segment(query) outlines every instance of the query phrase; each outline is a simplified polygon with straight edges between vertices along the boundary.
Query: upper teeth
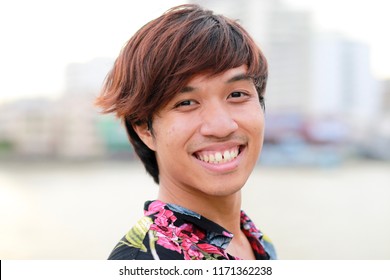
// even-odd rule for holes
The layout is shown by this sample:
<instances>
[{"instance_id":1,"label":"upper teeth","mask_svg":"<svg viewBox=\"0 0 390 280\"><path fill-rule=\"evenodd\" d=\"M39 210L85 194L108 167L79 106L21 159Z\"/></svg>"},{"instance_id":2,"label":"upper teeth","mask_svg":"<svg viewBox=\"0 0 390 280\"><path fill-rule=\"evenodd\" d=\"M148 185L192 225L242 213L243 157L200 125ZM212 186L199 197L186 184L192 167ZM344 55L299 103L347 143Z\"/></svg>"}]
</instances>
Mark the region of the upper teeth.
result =
<instances>
[{"instance_id":1,"label":"upper teeth","mask_svg":"<svg viewBox=\"0 0 390 280\"><path fill-rule=\"evenodd\" d=\"M209 152L200 154L199 152L198 156L198 160L199 159L205 162L212 163L216 163L216 164L228 162L234 159L238 156L239 150L237 146L236 148L235 148L231 150L226 150L222 152L217 152L213 153Z\"/></svg>"}]
</instances>

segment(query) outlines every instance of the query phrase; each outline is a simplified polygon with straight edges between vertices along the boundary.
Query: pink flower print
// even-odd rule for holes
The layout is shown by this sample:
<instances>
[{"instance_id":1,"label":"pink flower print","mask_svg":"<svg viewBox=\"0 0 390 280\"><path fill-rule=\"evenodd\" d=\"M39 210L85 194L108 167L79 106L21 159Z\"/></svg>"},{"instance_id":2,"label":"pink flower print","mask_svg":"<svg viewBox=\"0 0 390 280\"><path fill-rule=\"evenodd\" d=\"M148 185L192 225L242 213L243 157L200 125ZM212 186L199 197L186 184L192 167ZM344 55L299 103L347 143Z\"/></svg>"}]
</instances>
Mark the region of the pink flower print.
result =
<instances>
[{"instance_id":1,"label":"pink flower print","mask_svg":"<svg viewBox=\"0 0 390 280\"><path fill-rule=\"evenodd\" d=\"M160 236L168 237L169 238L173 238L174 236L174 229L171 227L167 227L154 224L153 223L150 227L150 229L156 231L157 235Z\"/></svg>"},{"instance_id":2,"label":"pink flower print","mask_svg":"<svg viewBox=\"0 0 390 280\"><path fill-rule=\"evenodd\" d=\"M200 230L197 228L195 228L193 232L194 235L197 236L198 239L200 240L204 240L206 237L206 233L204 231Z\"/></svg>"},{"instance_id":3,"label":"pink flower print","mask_svg":"<svg viewBox=\"0 0 390 280\"><path fill-rule=\"evenodd\" d=\"M147 216L151 215L160 211L164 208L166 204L160 201L156 200L151 203L148 208L148 211L145 212L145 216Z\"/></svg>"},{"instance_id":4,"label":"pink flower print","mask_svg":"<svg viewBox=\"0 0 390 280\"><path fill-rule=\"evenodd\" d=\"M186 236L196 242L199 240L201 240L205 239L206 235L204 232L195 227L191 224L182 224L177 230L176 234L179 236L183 236L184 239Z\"/></svg>"},{"instance_id":5,"label":"pink flower print","mask_svg":"<svg viewBox=\"0 0 390 280\"><path fill-rule=\"evenodd\" d=\"M167 249L175 251L179 253L181 253L181 248L179 244L171 238L163 236L161 236L157 235L158 238L157 243L158 244Z\"/></svg>"},{"instance_id":6,"label":"pink flower print","mask_svg":"<svg viewBox=\"0 0 390 280\"><path fill-rule=\"evenodd\" d=\"M183 249L184 258L187 260L193 260L191 259L199 260L204 258L204 256L198 248L194 242L189 239L184 239L181 244Z\"/></svg>"},{"instance_id":7,"label":"pink flower print","mask_svg":"<svg viewBox=\"0 0 390 280\"><path fill-rule=\"evenodd\" d=\"M253 250L257 252L259 254L264 255L266 253L263 247L257 239L251 238L250 237L249 241Z\"/></svg>"},{"instance_id":8,"label":"pink flower print","mask_svg":"<svg viewBox=\"0 0 390 280\"><path fill-rule=\"evenodd\" d=\"M184 224L177 228L175 230L175 234L180 238L184 240L188 240L191 242L196 243L199 241L199 237L192 233L193 227L192 225Z\"/></svg>"},{"instance_id":9,"label":"pink flower print","mask_svg":"<svg viewBox=\"0 0 390 280\"><path fill-rule=\"evenodd\" d=\"M156 218L154 222L158 225L165 226L167 226L177 220L177 219L172 211L164 209L163 209L156 215L155 216Z\"/></svg>"},{"instance_id":10,"label":"pink flower print","mask_svg":"<svg viewBox=\"0 0 390 280\"><path fill-rule=\"evenodd\" d=\"M221 251L221 250L214 246L206 243L202 243L204 244L197 244L198 248L206 253L211 254L215 254L225 256L223 257L228 258L227 254Z\"/></svg>"},{"instance_id":11,"label":"pink flower print","mask_svg":"<svg viewBox=\"0 0 390 280\"><path fill-rule=\"evenodd\" d=\"M194 225L185 223L183 224L179 227L180 232L181 231L193 232L193 226Z\"/></svg>"},{"instance_id":12,"label":"pink flower print","mask_svg":"<svg viewBox=\"0 0 390 280\"><path fill-rule=\"evenodd\" d=\"M224 236L231 238L233 238L233 234L229 232L225 231L222 232Z\"/></svg>"}]
</instances>

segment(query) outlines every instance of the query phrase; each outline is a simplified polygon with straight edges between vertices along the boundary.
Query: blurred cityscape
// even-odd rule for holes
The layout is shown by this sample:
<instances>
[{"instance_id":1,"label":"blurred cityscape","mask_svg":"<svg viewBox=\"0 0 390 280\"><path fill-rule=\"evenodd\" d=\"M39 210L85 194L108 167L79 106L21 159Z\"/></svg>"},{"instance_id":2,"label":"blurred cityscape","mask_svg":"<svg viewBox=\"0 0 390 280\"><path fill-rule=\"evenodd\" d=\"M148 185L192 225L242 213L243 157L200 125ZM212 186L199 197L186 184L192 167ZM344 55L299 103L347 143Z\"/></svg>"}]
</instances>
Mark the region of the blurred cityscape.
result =
<instances>
[{"instance_id":1,"label":"blurred cityscape","mask_svg":"<svg viewBox=\"0 0 390 280\"><path fill-rule=\"evenodd\" d=\"M262 165L336 165L350 158L367 158L381 160L390 160L390 80L376 80L370 72L370 48L364 43L352 40L340 34L318 32L314 27L310 12L293 9L276 0L219 1L192 1L239 20L247 28L259 44L269 61L270 70L266 96L266 129L264 149L261 158ZM59 159L63 160L118 159L134 159L134 154L120 121L109 115L101 115L93 103L106 75L112 66L115 58L97 58L88 62L69 64L66 70L66 85L63 95L56 100L40 98L14 101L0 105L0 159Z\"/></svg>"},{"instance_id":2,"label":"blurred cityscape","mask_svg":"<svg viewBox=\"0 0 390 280\"><path fill-rule=\"evenodd\" d=\"M265 142L258 166L254 169L243 191L243 207L259 227L272 238L280 259L320 259L325 260L360 259L367 260L390 259L390 77L386 80L377 80L370 71L371 53L369 42L361 42L339 33L325 33L316 26L316 15L307 10L299 10L280 0L198 0L193 2L239 20L252 34L267 57L270 69L266 97L266 127ZM71 37L75 47L86 49L90 56L87 60L83 53L77 58L71 53L72 60L84 62L68 64L64 72L65 83L60 96L42 91L47 97L6 100L7 92L0 92L0 259L105 259L116 243L141 216L143 202L157 197L158 189L139 162L133 162L135 156L120 121L113 116L100 114L94 103L106 76L113 64L116 54L109 51L106 57L99 57L84 43L92 41L89 32L97 32L107 41L105 34L116 29L102 29L105 23L97 27L92 14L86 17L80 8L84 4L91 10L101 5L108 9L103 14L93 11L102 22L111 21L106 17L111 9L116 26L120 22L114 10L126 1L94 3L76 1L69 6L74 8L75 14L68 14L62 10L69 1L43 8L48 21L57 16L58 7L69 21L78 16L89 23L80 27L85 33L85 38ZM30 83L25 74L17 72L26 63L17 53L32 44L42 45L49 44L34 33L25 39L25 17L18 14L15 19L22 22L23 31L17 33L28 43L19 49L13 40L5 38L14 53L0 52L11 57L16 68L5 67L0 80L0 89L11 83L19 90ZM150 16L157 1L147 2L147 8L142 9L133 1L129 17L129 7L125 8L126 29L137 25L133 15L147 11ZM30 76L40 85L49 80L41 65L31 64L26 68L38 70ZM66 55L58 50L55 45L50 44L41 54L51 51L56 64ZM67 20L62 29L55 29L61 37L63 32L73 33L75 25L69 28ZM53 28L47 30L44 36L53 40ZM19 84L13 79L16 72L20 80ZM343 1L331 2L338 7ZM362 13L362 21L369 19ZM43 67L53 69L44 62ZM42 9L35 1L33 6Z\"/></svg>"}]
</instances>

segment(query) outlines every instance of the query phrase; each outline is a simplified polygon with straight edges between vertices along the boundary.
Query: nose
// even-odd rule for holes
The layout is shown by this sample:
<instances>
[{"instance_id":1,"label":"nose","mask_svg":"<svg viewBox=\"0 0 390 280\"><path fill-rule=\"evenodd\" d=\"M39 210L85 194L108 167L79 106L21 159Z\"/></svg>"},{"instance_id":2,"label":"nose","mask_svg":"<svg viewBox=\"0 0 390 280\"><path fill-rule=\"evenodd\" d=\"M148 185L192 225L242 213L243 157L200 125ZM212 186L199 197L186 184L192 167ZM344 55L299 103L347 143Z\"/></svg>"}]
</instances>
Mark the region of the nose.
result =
<instances>
[{"instance_id":1,"label":"nose","mask_svg":"<svg viewBox=\"0 0 390 280\"><path fill-rule=\"evenodd\" d=\"M229 111L227 107L221 104L215 104L215 102L212 106L208 106L202 113L202 121L200 129L200 133L204 136L223 138L228 136L234 132L238 129L238 125L232 117L232 115Z\"/></svg>"}]
</instances>

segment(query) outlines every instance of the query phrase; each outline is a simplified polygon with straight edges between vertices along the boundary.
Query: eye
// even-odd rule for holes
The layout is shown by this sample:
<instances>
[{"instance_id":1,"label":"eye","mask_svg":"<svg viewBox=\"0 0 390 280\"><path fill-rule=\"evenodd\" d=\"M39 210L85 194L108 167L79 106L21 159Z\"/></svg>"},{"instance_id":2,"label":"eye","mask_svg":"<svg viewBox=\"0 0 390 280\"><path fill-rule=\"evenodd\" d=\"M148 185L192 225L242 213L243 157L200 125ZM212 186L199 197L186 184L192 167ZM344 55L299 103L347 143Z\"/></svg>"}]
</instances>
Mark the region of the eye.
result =
<instances>
[{"instance_id":1,"label":"eye","mask_svg":"<svg viewBox=\"0 0 390 280\"><path fill-rule=\"evenodd\" d=\"M237 92L232 92L229 96L229 97L234 98L239 98L245 95L244 94L244 93L236 91Z\"/></svg>"},{"instance_id":2,"label":"eye","mask_svg":"<svg viewBox=\"0 0 390 280\"><path fill-rule=\"evenodd\" d=\"M174 108L183 107L194 105L197 103L193 100L184 100L182 101L181 101L175 104Z\"/></svg>"},{"instance_id":3,"label":"eye","mask_svg":"<svg viewBox=\"0 0 390 280\"><path fill-rule=\"evenodd\" d=\"M230 93L228 97L228 98L233 99L238 99L240 100L249 96L248 94L240 91L237 91Z\"/></svg>"}]
</instances>

